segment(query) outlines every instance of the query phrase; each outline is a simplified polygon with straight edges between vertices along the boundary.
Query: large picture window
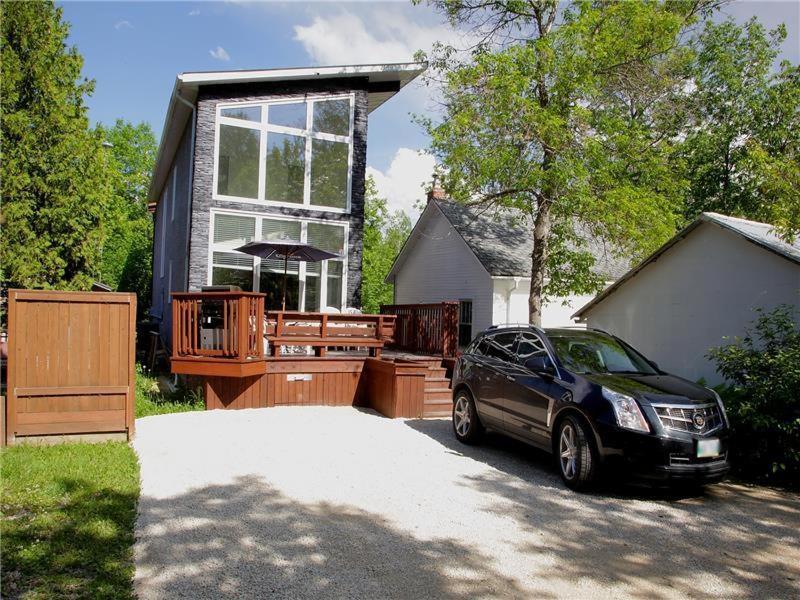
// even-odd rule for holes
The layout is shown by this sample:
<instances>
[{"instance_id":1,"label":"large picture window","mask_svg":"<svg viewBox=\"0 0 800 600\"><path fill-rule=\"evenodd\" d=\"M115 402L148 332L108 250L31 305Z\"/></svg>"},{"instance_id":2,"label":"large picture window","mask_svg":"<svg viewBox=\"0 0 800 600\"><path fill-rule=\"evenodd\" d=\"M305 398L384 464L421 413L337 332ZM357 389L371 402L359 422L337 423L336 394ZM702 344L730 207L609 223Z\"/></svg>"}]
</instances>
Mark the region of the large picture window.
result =
<instances>
[{"instance_id":1,"label":"large picture window","mask_svg":"<svg viewBox=\"0 0 800 600\"><path fill-rule=\"evenodd\" d=\"M287 310L320 311L330 307L342 310L346 301L347 225L306 219L213 212L210 255L209 283L216 285L237 285L247 291L256 291L266 294L267 309L280 309L285 262L281 259L262 259L235 252L234 248L254 240L290 239L310 244L343 257L315 263L289 261L287 267Z\"/></svg>"},{"instance_id":2,"label":"large picture window","mask_svg":"<svg viewBox=\"0 0 800 600\"><path fill-rule=\"evenodd\" d=\"M217 197L306 207L324 210L347 211L349 207L352 155L353 98L349 95L275 102L247 103L218 106L215 169L215 192Z\"/></svg>"}]
</instances>

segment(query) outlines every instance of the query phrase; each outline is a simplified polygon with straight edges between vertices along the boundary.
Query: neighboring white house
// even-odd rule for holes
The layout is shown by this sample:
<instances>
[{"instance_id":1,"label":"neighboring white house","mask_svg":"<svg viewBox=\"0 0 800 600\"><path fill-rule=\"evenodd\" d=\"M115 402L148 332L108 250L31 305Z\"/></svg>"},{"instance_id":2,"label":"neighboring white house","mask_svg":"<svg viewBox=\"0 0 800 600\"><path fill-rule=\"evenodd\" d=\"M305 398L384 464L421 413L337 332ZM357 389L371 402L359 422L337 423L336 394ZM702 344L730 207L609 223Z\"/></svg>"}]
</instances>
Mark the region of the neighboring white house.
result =
<instances>
[{"instance_id":1,"label":"neighboring white house","mask_svg":"<svg viewBox=\"0 0 800 600\"><path fill-rule=\"evenodd\" d=\"M704 213L653 254L574 314L589 326L603 329L626 340L665 370L695 380L702 378L712 385L722 381L713 363L706 358L709 349L726 343L726 337L741 336L756 316L755 308L771 309L782 303L800 307L800 238L789 245L774 234L770 225L711 213ZM799 308L795 313L796 323L800 316Z\"/></svg>"},{"instance_id":2,"label":"neighboring white house","mask_svg":"<svg viewBox=\"0 0 800 600\"><path fill-rule=\"evenodd\" d=\"M459 336L462 345L480 331L493 324L528 322L528 300L530 285L532 239L529 227L524 227L507 212L481 210L438 197L435 190L386 278L386 282L394 284L394 300L396 304L434 303L457 300L461 302L460 319L462 323ZM575 309L590 300L592 296L571 296L552 300L543 309L543 327L551 327L575 324L570 317ZM611 259L600 246L592 249L596 259L596 270L610 283L625 272L629 264Z\"/></svg>"}]
</instances>

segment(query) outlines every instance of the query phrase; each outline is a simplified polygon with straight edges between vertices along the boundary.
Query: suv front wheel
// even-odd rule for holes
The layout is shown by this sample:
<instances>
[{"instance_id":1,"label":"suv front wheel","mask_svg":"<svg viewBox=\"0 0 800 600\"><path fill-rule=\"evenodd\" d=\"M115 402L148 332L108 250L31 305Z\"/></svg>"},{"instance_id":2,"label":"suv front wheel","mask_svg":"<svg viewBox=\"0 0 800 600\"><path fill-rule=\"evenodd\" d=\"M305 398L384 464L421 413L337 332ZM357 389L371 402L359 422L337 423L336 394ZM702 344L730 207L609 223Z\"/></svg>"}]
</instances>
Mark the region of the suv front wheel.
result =
<instances>
[{"instance_id":1,"label":"suv front wheel","mask_svg":"<svg viewBox=\"0 0 800 600\"><path fill-rule=\"evenodd\" d=\"M568 488L575 490L584 490L594 481L597 469L597 460L595 451L589 437L591 433L582 422L572 416L568 416L559 424L556 448L556 455L561 476Z\"/></svg>"}]
</instances>

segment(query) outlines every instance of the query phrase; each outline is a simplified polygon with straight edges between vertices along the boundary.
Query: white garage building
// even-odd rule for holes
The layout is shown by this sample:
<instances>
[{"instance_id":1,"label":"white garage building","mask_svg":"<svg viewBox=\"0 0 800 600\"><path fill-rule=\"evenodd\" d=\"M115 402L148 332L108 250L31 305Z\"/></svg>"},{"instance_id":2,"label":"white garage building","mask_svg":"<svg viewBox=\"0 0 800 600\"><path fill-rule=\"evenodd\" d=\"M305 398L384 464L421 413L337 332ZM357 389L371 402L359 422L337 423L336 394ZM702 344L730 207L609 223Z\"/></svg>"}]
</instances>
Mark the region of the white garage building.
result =
<instances>
[{"instance_id":1,"label":"white garage building","mask_svg":"<svg viewBox=\"0 0 800 600\"><path fill-rule=\"evenodd\" d=\"M589 326L603 329L626 340L666 370L695 381L702 378L712 385L722 381L713 363L706 358L709 349L726 343L725 338L741 335L756 316L755 308L770 309L782 304L794 305L796 323L800 316L800 237L790 244L776 236L771 225L705 212L701 216L639 265L631 270L573 315Z\"/></svg>"}]
</instances>

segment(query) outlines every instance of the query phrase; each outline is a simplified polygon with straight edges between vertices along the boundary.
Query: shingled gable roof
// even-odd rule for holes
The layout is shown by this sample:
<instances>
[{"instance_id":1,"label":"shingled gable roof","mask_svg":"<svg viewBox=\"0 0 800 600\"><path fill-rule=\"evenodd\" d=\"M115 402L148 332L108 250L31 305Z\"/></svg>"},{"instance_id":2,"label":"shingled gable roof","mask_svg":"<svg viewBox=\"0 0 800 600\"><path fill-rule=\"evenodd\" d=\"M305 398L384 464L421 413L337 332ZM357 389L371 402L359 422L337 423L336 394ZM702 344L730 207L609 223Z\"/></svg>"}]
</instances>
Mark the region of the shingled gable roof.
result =
<instances>
[{"instance_id":1,"label":"shingled gable roof","mask_svg":"<svg viewBox=\"0 0 800 600\"><path fill-rule=\"evenodd\" d=\"M469 206L449 200L433 200L454 229L458 232L481 263L491 276L530 277L533 242L530 228L508 211L493 209L488 210ZM629 266L626 261L611 256L602 242L589 239L589 249L596 261L592 270L608 281L614 280L626 272Z\"/></svg>"},{"instance_id":2,"label":"shingled gable roof","mask_svg":"<svg viewBox=\"0 0 800 600\"><path fill-rule=\"evenodd\" d=\"M488 210L477 207L469 206L446 199L431 199L425 211L438 210L463 240L489 274L496 277L530 277L533 242L530 229L508 211L493 209ZM606 281L611 281L625 273L629 266L627 262L611 256L601 242L590 244L590 249L596 260L593 271L603 276ZM416 232L412 232L387 276L387 282L391 282L393 276L403 263ZM424 220L421 216L415 228Z\"/></svg>"},{"instance_id":3,"label":"shingled gable roof","mask_svg":"<svg viewBox=\"0 0 800 600\"><path fill-rule=\"evenodd\" d=\"M791 243L785 241L776 235L772 225L724 215L711 212L704 212L696 219L643 261L622 276L617 281L572 315L573 318L582 318L586 312L599 303L634 277L649 264L655 261L671 248L685 238L701 224L708 223L718 226L742 237L754 244L796 263L800 264L800 236L796 237Z\"/></svg>"}]
</instances>

